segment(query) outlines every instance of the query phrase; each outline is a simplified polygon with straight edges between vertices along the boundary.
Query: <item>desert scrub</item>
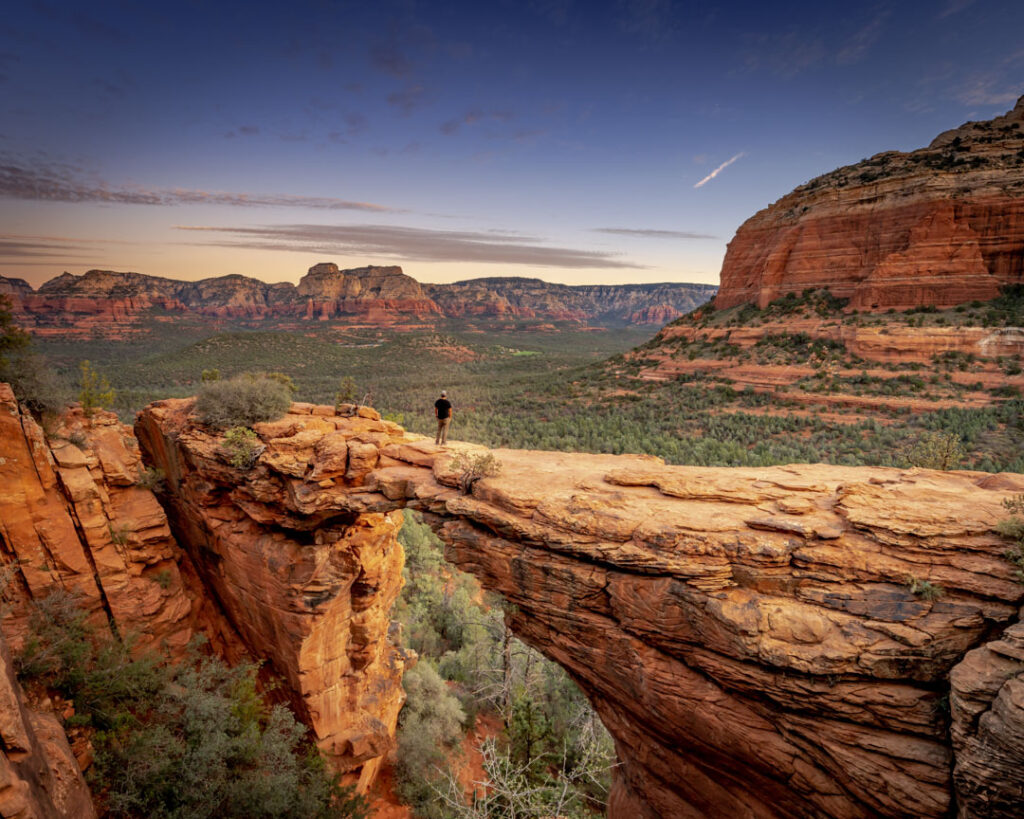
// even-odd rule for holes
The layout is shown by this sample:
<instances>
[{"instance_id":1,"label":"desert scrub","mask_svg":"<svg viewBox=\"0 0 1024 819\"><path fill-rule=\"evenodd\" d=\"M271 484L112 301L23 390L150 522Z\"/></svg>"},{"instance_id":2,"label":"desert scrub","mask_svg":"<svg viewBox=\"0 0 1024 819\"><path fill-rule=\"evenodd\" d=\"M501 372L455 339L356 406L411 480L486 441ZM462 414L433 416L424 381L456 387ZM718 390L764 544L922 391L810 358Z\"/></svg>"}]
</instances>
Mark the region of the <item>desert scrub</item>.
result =
<instances>
[{"instance_id":1,"label":"desert scrub","mask_svg":"<svg viewBox=\"0 0 1024 819\"><path fill-rule=\"evenodd\" d=\"M292 394L290 387L275 376L245 374L226 380L208 381L201 387L196 404L196 411L203 422L219 429L234 427L248 427L255 423L276 420L285 414L290 407Z\"/></svg>"},{"instance_id":2,"label":"desert scrub","mask_svg":"<svg viewBox=\"0 0 1024 819\"><path fill-rule=\"evenodd\" d=\"M966 455L960 436L952 432L927 432L907 451L906 459L910 466L938 470L950 470L956 468Z\"/></svg>"},{"instance_id":3,"label":"desert scrub","mask_svg":"<svg viewBox=\"0 0 1024 819\"><path fill-rule=\"evenodd\" d=\"M133 817L280 817L284 819L366 817L365 802L327 773L322 761L305 739L306 730L284 706L268 706L257 693L255 665L232 667L202 654L202 645L193 644L184 660L176 666L162 662L156 655L132 652L130 641L119 641L105 628L93 628L76 598L60 590L33 604L25 647L16 661L20 679L59 693L74 703L74 725L91 725L95 762L88 772L92 790L102 801L100 813L118 819Z\"/></svg>"},{"instance_id":4,"label":"desert scrub","mask_svg":"<svg viewBox=\"0 0 1024 819\"><path fill-rule=\"evenodd\" d=\"M471 455L460 451L451 461L450 466L457 474L459 485L464 494L470 494L475 483L483 478L498 476L501 471L501 462L490 452Z\"/></svg>"},{"instance_id":5,"label":"desert scrub","mask_svg":"<svg viewBox=\"0 0 1024 819\"><path fill-rule=\"evenodd\" d=\"M98 410L108 407L114 402L115 393L106 377L94 369L88 360L83 360L80 365L80 390L78 394L78 399L86 416L91 416Z\"/></svg>"},{"instance_id":6,"label":"desert scrub","mask_svg":"<svg viewBox=\"0 0 1024 819\"><path fill-rule=\"evenodd\" d=\"M237 469L247 470L254 466L263 449L254 431L245 427L237 426L227 431L221 449L222 453L231 465Z\"/></svg>"},{"instance_id":7,"label":"desert scrub","mask_svg":"<svg viewBox=\"0 0 1024 819\"><path fill-rule=\"evenodd\" d=\"M1000 522L997 526L997 531L1011 541L1011 545L1004 555L1016 566L1016 574L1018 581L1024 583L1024 493L1003 501L1003 505L1012 514L1009 518Z\"/></svg>"},{"instance_id":8,"label":"desert scrub","mask_svg":"<svg viewBox=\"0 0 1024 819\"><path fill-rule=\"evenodd\" d=\"M165 474L162 469L151 467L141 467L134 485L155 492L162 490L164 487Z\"/></svg>"},{"instance_id":9,"label":"desert scrub","mask_svg":"<svg viewBox=\"0 0 1024 819\"><path fill-rule=\"evenodd\" d=\"M921 579L910 575L906 580L906 584L912 594L926 601L934 601L944 596L945 592L941 586L930 581Z\"/></svg>"}]
</instances>

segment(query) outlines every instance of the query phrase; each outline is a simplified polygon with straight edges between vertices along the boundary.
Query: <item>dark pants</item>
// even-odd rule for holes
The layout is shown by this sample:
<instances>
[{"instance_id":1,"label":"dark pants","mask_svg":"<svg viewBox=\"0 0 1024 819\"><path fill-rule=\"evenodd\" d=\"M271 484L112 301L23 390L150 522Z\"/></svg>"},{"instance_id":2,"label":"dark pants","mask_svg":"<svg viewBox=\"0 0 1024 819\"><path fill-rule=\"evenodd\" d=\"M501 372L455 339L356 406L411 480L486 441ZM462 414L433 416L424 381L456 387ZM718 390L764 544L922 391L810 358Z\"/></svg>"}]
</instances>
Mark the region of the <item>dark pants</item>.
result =
<instances>
[{"instance_id":1,"label":"dark pants","mask_svg":"<svg viewBox=\"0 0 1024 819\"><path fill-rule=\"evenodd\" d=\"M446 443L447 433L451 418L450 416L446 418L437 418L438 425L435 443L442 445Z\"/></svg>"}]
</instances>

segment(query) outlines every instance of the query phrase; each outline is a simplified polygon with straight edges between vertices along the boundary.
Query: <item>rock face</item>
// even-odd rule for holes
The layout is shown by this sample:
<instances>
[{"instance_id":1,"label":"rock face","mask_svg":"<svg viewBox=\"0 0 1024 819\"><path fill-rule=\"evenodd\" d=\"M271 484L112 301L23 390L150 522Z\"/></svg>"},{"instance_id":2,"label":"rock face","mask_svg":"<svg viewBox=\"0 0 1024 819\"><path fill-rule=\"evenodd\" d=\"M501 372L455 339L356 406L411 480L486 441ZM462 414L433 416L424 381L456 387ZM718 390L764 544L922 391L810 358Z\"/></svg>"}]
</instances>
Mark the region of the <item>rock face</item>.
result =
<instances>
[{"instance_id":1,"label":"rock face","mask_svg":"<svg viewBox=\"0 0 1024 819\"><path fill-rule=\"evenodd\" d=\"M24 635L25 603L60 588L76 593L86 608L110 619L121 634L136 634L141 648L163 646L172 653L182 650L202 621L203 602L179 569L180 552L172 537L164 512L151 491L137 484L142 474L141 458L130 428L119 423L113 414L100 412L87 421L78 410L63 418L50 440L32 418L21 413L8 386L0 383L0 543L4 563L11 567L15 603L3 618L4 633L17 646Z\"/></svg>"},{"instance_id":2,"label":"rock face","mask_svg":"<svg viewBox=\"0 0 1024 819\"><path fill-rule=\"evenodd\" d=\"M293 414L278 422L255 425L265 444L258 471L242 472L227 464L217 436L188 422L189 402L153 404L140 418L135 429L148 460L166 472L168 509L177 537L192 557L205 585L222 605L235 629L254 654L267 659L294 692L293 705L313 730L318 745L334 769L345 773L363 789L371 784L385 755L392 749L398 714L405 698L400 679L408 658L389 640L390 610L402 586L403 552L396 539L401 512L364 506L353 511L308 506L318 493L361 492L362 475L376 464L377 448L393 427L371 410L347 418L334 417L334 409L294 405Z\"/></svg>"},{"instance_id":3,"label":"rock face","mask_svg":"<svg viewBox=\"0 0 1024 819\"><path fill-rule=\"evenodd\" d=\"M710 285L650 284L606 286L572 286L548 283L538 279L520 278L483 278L442 285L426 285L425 291L440 307L446 316L455 317L480 316L628 324L663 324L695 308L712 297L718 289Z\"/></svg>"},{"instance_id":4,"label":"rock face","mask_svg":"<svg viewBox=\"0 0 1024 819\"><path fill-rule=\"evenodd\" d=\"M295 327L311 321L336 321L382 325L406 322L431 322L444 318L528 319L606 324L660 324L690 310L712 297L716 288L706 285L673 284L576 287L546 283L535 279L483 279L448 285L422 285L395 266L341 270L332 263L315 264L296 286L288 283L269 284L257 279L236 275L186 282L134 273L92 270L79 277L65 273L33 291L24 280L0 277L0 293L11 300L18 323L36 335L53 336L123 335L141 332L140 324L149 319L229 320L269 327Z\"/></svg>"},{"instance_id":5,"label":"rock face","mask_svg":"<svg viewBox=\"0 0 1024 819\"><path fill-rule=\"evenodd\" d=\"M835 296L851 299L849 308L864 311L902 310L921 305L947 306L997 296L1000 286L1024 282L1024 96L1012 111L991 121L973 122L938 136L928 147L909 153L887 152L812 180L745 221L728 247L715 306L724 308L751 301L762 307L780 296L810 288L829 288Z\"/></svg>"},{"instance_id":6,"label":"rock face","mask_svg":"<svg viewBox=\"0 0 1024 819\"><path fill-rule=\"evenodd\" d=\"M0 635L0 784L0 815L8 819L48 819L52 817L74 817L78 819L92 819L95 815L89 792L60 724L53 715L30 709L24 704L22 690L16 679L10 651L4 638Z\"/></svg>"},{"instance_id":7,"label":"rock face","mask_svg":"<svg viewBox=\"0 0 1024 819\"><path fill-rule=\"evenodd\" d=\"M400 678L404 660L387 642L390 608L401 585L402 551L393 538L400 524L399 512L362 515L341 530L303 530L289 545L267 519L231 518L227 508L212 508L205 550L187 553L178 548L163 508L146 484L159 477L145 472L134 433L111 413L99 412L87 420L79 409L67 412L47 436L31 417L20 411L8 386L0 383L0 561L10 577L4 596L3 635L18 649L25 638L30 602L62 588L76 594L97 622L107 619L121 635L134 635L139 650L152 649L168 657L181 656L191 637L201 632L229 663L248 656L267 660L287 683L298 714L306 718L337 768L367 788L393 743L397 714L403 700ZM328 468L321 480L330 480L339 457L344 474L349 449L358 454L359 444L336 439L320 445ZM178 511L192 501L174 470L161 482L177 491L169 506ZM191 544L198 535L198 525L184 528ZM218 497L212 485L196 503ZM251 549L263 550L269 562L262 563Z\"/></svg>"},{"instance_id":8,"label":"rock face","mask_svg":"<svg viewBox=\"0 0 1024 819\"><path fill-rule=\"evenodd\" d=\"M446 542L447 557L516 604L508 620L519 635L567 668L591 699L615 738L620 759L610 810L612 817L870 817L1015 816L1019 771L1024 769L1019 729L1024 705L1002 662L1017 656L1019 607L1024 596L993 527L1005 514L1001 501L1024 490L1024 476L802 465L757 469L672 468L650 457L495 451L502 474L479 481L463 495L450 453L363 410L363 416L335 417L332 408L296 405L282 421L256 426L264 448L254 468L243 473L227 466L216 438L189 418L189 400L153 404L141 414L138 429L144 451L168 472L179 539L199 554L222 599L250 599L242 633L316 647L293 668L309 701L330 702L304 658L320 655L355 676L390 656L371 644L380 638L392 544L372 533L392 527L397 509L419 508ZM330 544L359 539L375 568L340 565ZM271 607L284 608L287 626L269 635ZM950 734L943 704L952 678L953 730ZM347 585L357 603L343 607L340 596L329 590ZM312 639L315 623L331 640ZM372 612L356 629L357 611Z\"/></svg>"}]
</instances>

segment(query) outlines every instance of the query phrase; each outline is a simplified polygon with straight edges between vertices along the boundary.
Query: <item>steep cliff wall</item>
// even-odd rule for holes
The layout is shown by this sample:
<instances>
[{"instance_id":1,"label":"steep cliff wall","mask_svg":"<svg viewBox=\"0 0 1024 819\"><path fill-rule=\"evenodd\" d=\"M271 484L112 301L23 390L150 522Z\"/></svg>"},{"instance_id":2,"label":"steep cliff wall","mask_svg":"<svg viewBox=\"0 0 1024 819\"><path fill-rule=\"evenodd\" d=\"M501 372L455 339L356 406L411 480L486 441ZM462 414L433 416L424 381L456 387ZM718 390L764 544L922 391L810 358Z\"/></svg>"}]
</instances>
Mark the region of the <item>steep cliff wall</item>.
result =
<instances>
[{"instance_id":1,"label":"steep cliff wall","mask_svg":"<svg viewBox=\"0 0 1024 819\"><path fill-rule=\"evenodd\" d=\"M166 472L168 509L178 540L190 553L207 589L215 595L245 643L289 683L299 715L311 726L321 750L335 769L346 773L364 789L371 784L384 757L393 746L398 713L405 699L400 679L408 658L389 640L391 608L402 586L403 552L396 539L402 514L391 509L315 510L292 508L305 497L346 485L359 487L361 459L376 454L375 442L387 438L386 426L372 410L364 410L366 417L335 418L333 409L294 405L294 414L279 422L255 426L266 443L260 474L243 473L227 464L217 436L188 422L188 402L159 402L140 417L135 430L149 461ZM287 483L288 477L303 476L314 448L318 458L308 482Z\"/></svg>"},{"instance_id":2,"label":"steep cliff wall","mask_svg":"<svg viewBox=\"0 0 1024 819\"><path fill-rule=\"evenodd\" d=\"M387 642L390 608L401 585L402 553L394 539L401 513L360 515L336 531L301 532L290 560L281 538L238 514L233 522L225 505L213 509L204 548L190 555L179 549L164 510L149 487L134 432L110 413L100 412L87 419L80 410L70 410L46 436L35 421L20 411L8 386L0 383L0 559L7 582L2 631L16 649L25 638L30 602L62 588L74 593L98 623L108 619L120 634L134 636L139 650L152 649L169 658L179 657L194 634L204 633L215 650L231 662L246 657L267 659L291 688L285 690L338 769L368 788L393 741L398 710L402 704L401 673L404 660ZM200 518L187 504L217 498L212 485L197 499L187 495L176 468L163 481L177 492L170 504L181 521ZM251 551L265 549L270 564L261 563ZM184 526L192 542L198 527Z\"/></svg>"},{"instance_id":3,"label":"steep cliff wall","mask_svg":"<svg viewBox=\"0 0 1024 819\"><path fill-rule=\"evenodd\" d=\"M812 180L745 221L727 248L716 305L723 308L751 301L763 307L778 296L811 288L829 288L835 296L851 299L849 308L864 311L903 309L926 304L944 306L997 296L1000 285L1024 282L1024 96L1010 113L991 121L970 123L938 136L928 147L909 153L887 152Z\"/></svg>"},{"instance_id":4,"label":"steep cliff wall","mask_svg":"<svg viewBox=\"0 0 1024 819\"><path fill-rule=\"evenodd\" d=\"M387 527L400 507L421 509L446 542L448 558L517 605L509 621L518 634L567 668L588 694L615 738L620 758L610 813L614 817L946 816L957 807L963 816L1009 816L1016 782L984 774L990 768L1024 770L1024 759L1015 732L1024 711L1017 689L984 652L1013 657L1018 609L1024 596L993 527L1004 515L1001 501L1024 490L1024 476L802 465L761 469L707 469L664 466L657 458L495 451L504 469L462 494L449 452L374 416L335 417L332 408L295 405L286 419L256 427L264 448L251 471L228 467L216 437L189 418L189 400L152 404L139 419L143 450L172 477L180 539L203 558L222 599L249 599L243 632L266 634L265 608L285 607L291 625L275 641L306 644L322 590L349 586L368 611L389 595L385 573L340 567L329 545L361 528ZM383 660L370 646L381 631L331 607L320 618L339 650L331 658L353 675ZM294 668L312 701L320 695L301 665ZM944 708L954 676L952 735ZM389 545L368 547L386 564Z\"/></svg>"}]
</instances>

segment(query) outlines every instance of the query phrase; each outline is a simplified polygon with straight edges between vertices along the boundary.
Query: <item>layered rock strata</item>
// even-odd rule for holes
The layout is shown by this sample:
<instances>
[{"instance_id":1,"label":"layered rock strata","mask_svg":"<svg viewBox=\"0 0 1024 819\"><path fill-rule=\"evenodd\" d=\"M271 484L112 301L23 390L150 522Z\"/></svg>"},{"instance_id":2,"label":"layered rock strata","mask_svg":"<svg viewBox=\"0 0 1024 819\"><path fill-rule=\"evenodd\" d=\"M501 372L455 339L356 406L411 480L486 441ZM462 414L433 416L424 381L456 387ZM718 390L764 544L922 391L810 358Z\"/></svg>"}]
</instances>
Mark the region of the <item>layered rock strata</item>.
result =
<instances>
[{"instance_id":1,"label":"layered rock strata","mask_svg":"<svg viewBox=\"0 0 1024 819\"><path fill-rule=\"evenodd\" d=\"M682 284L599 286L566 286L533 279L509 278L483 279L444 285L422 285L395 266L341 270L332 263L314 265L296 286L289 283L270 284L254 278L232 275L190 282L134 273L94 270L77 277L66 272L34 290L22 279L0 277L0 294L10 300L18 323L39 336L129 335L138 332L144 320L232 321L290 328L314 321L340 321L385 326L407 321L432 322L448 317L496 320L534 320L606 324L663 324L708 300L717 291L714 286Z\"/></svg>"},{"instance_id":2,"label":"layered rock strata","mask_svg":"<svg viewBox=\"0 0 1024 819\"><path fill-rule=\"evenodd\" d=\"M98 625L108 621L121 636L131 636L138 651L153 650L170 659L183 656L190 639L200 632L229 663L244 658L267 659L289 684L281 689L327 747L335 767L368 788L393 741L402 696L400 681L403 659L387 642L388 614L401 583L402 551L394 541L401 513L363 515L338 530L304 531L292 545L299 556L291 566L274 536L269 541L227 518L215 521L223 542L263 548L272 555L270 568L248 555L231 580L246 584L245 593L226 594L219 576L225 571L212 548L189 555L180 549L152 487L168 488L171 480L144 468L133 430L102 410L87 419L79 408L67 412L46 435L30 415L21 412L8 386L0 383L0 560L6 581L3 632L16 650L26 636L31 602L61 589L73 593ZM336 639L343 620L347 639Z\"/></svg>"},{"instance_id":3,"label":"layered rock strata","mask_svg":"<svg viewBox=\"0 0 1024 819\"><path fill-rule=\"evenodd\" d=\"M681 284L589 285L573 286L549 283L538 279L511 277L476 279L441 285L425 285L425 291L448 317L485 317L571 321L600 323L663 324L694 309L714 296L718 288L711 285Z\"/></svg>"},{"instance_id":4,"label":"layered rock strata","mask_svg":"<svg viewBox=\"0 0 1024 819\"><path fill-rule=\"evenodd\" d=\"M201 551L225 598L249 599L250 633L266 632L259 609L285 602L295 624L313 619L317 588L349 582L361 601L388 595L385 576L339 571L325 546L370 516L376 527L401 507L421 510L446 542L447 557L515 604L508 621L520 636L563 665L589 695L615 739L620 759L609 813L614 817L949 816L1010 816L1015 783L977 773L989 764L1024 767L1015 733L1023 707L1012 686L976 682L990 671L984 650L1005 656L1023 597L994 526L1005 514L1001 501L1024 490L1024 476L804 465L758 469L672 468L651 457L496 451L502 474L479 481L464 495L449 452L372 416L335 418L332 408L297 404L283 420L255 427L264 448L250 471L228 467L217 438L189 417L189 400L152 404L139 418L141 446L172 478L180 540ZM338 662L345 665L354 633L342 627L334 635ZM965 723L950 735L944 706L954 674L954 720ZM382 661L365 643L361 663ZM295 640L305 625L274 636ZM970 703L971 717L964 722L959 697ZM978 669L955 682L968 660ZM316 680L304 683L313 699ZM371 639L368 623L358 635Z\"/></svg>"},{"instance_id":5,"label":"layered rock strata","mask_svg":"<svg viewBox=\"0 0 1024 819\"><path fill-rule=\"evenodd\" d=\"M745 221L727 248L716 305L723 308L752 301L762 307L780 296L810 288L829 288L835 296L851 299L849 309L867 311L902 310L921 305L950 306L976 299L993 299L1003 285L1024 283L1024 96L1012 111L991 121L971 122L937 137L928 147L908 153L886 152L812 180Z\"/></svg>"},{"instance_id":6,"label":"layered rock strata","mask_svg":"<svg viewBox=\"0 0 1024 819\"><path fill-rule=\"evenodd\" d=\"M79 410L73 410L57 424L49 439L31 416L21 413L8 385L0 384L0 543L0 554L9 574L13 606L4 614L4 633L17 647L24 634L27 602L62 589L77 595L82 605L99 617L107 616L122 635L134 635L141 649L158 648L173 655L183 649L203 619L201 593L189 587L180 567L180 552L171 534L165 514L150 489L140 485L145 473L132 431L110 413L100 412L87 420Z\"/></svg>"},{"instance_id":7,"label":"layered rock strata","mask_svg":"<svg viewBox=\"0 0 1024 819\"><path fill-rule=\"evenodd\" d=\"M363 473L377 463L377 445L389 438L391 426L371 410L336 418L333 409L297 405L293 414L278 422L255 425L264 448L256 471L241 471L228 465L220 436L190 422L187 402L160 402L141 415L135 429L148 460L166 473L168 509L178 540L190 553L206 588L215 596L245 644L288 682L298 714L309 724L328 763L364 790L373 780L385 755L392 749L398 714L405 699L400 677L409 659L390 639L390 610L402 586L403 551L396 538L402 519L394 504L315 510L303 505L310 493L347 492L359 495ZM306 467L315 450L316 463L311 471Z\"/></svg>"}]
</instances>

